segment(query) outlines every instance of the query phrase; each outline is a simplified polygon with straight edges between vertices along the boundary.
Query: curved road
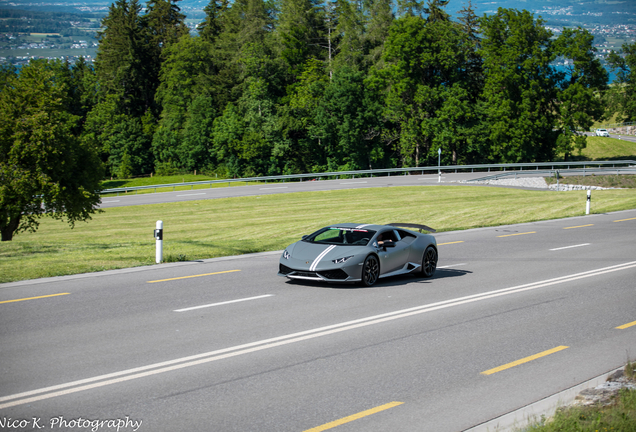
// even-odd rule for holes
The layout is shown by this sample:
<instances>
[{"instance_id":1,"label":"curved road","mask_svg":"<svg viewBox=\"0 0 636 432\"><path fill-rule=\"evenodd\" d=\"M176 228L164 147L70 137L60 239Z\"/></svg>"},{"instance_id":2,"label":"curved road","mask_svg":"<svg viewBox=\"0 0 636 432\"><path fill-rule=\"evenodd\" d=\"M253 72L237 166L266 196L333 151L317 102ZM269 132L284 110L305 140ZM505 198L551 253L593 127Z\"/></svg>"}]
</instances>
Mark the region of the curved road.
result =
<instances>
[{"instance_id":1,"label":"curved road","mask_svg":"<svg viewBox=\"0 0 636 432\"><path fill-rule=\"evenodd\" d=\"M462 431L623 365L628 356L636 356L636 210L528 224L437 234L441 258L435 278L427 280L411 276L388 279L371 288L294 283L276 276L279 253L268 253L14 283L0 285L0 429L7 430L7 419L17 422L12 430L96 430L145 431L225 431L290 432L334 430L347 432L432 430L453 432Z\"/></svg>"},{"instance_id":2,"label":"curved road","mask_svg":"<svg viewBox=\"0 0 636 432\"><path fill-rule=\"evenodd\" d=\"M461 182L486 176L490 174L484 171L471 173L442 173L441 182L438 174L385 176L379 177L364 177L351 179L274 183L263 183L256 185L235 185L227 187L220 187L169 192L138 194L134 193L103 197L101 207L102 208L165 203L170 202L183 202L210 199L301 192L386 187L409 186L463 186L504 187L479 184L467 184ZM520 177L546 176L543 174L535 174L533 170L516 171ZM564 170L559 175L566 176L571 174ZM616 173L608 167L607 172ZM571 175L581 175L580 172L576 172ZM498 173L493 170L492 174Z\"/></svg>"}]
</instances>

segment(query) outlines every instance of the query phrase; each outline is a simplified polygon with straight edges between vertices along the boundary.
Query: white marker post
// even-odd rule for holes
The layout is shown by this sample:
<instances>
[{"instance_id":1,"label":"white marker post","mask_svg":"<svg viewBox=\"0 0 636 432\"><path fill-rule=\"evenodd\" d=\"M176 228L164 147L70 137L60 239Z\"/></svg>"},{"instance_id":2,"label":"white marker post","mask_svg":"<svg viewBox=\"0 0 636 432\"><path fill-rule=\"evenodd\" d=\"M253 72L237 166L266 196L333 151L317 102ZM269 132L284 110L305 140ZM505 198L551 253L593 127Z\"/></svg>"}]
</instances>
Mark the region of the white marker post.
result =
<instances>
[{"instance_id":1,"label":"white marker post","mask_svg":"<svg viewBox=\"0 0 636 432\"><path fill-rule=\"evenodd\" d=\"M156 263L162 263L163 245L163 222L160 220L156 222L156 228L154 232L154 236L156 240Z\"/></svg>"},{"instance_id":2,"label":"white marker post","mask_svg":"<svg viewBox=\"0 0 636 432\"><path fill-rule=\"evenodd\" d=\"M438 183L441 182L441 168L440 170L441 164L441 148L438 148Z\"/></svg>"},{"instance_id":3,"label":"white marker post","mask_svg":"<svg viewBox=\"0 0 636 432\"><path fill-rule=\"evenodd\" d=\"M591 190L588 190L587 193L586 211L586 215L589 215L590 211L591 195Z\"/></svg>"}]
</instances>

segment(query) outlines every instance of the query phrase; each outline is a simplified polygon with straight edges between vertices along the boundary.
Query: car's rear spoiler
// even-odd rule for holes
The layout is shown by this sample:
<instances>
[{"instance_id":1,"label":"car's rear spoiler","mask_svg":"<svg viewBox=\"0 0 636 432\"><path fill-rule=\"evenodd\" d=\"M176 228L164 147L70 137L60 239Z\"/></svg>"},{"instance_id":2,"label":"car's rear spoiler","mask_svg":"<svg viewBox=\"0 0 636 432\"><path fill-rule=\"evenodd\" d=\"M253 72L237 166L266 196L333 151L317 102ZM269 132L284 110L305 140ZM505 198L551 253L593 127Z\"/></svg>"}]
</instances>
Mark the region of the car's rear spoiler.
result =
<instances>
[{"instance_id":1,"label":"car's rear spoiler","mask_svg":"<svg viewBox=\"0 0 636 432\"><path fill-rule=\"evenodd\" d=\"M423 231L427 231L433 233L437 232L436 231L436 230L424 225L408 223L390 223L386 225L407 228L412 228L417 229L421 232Z\"/></svg>"}]
</instances>

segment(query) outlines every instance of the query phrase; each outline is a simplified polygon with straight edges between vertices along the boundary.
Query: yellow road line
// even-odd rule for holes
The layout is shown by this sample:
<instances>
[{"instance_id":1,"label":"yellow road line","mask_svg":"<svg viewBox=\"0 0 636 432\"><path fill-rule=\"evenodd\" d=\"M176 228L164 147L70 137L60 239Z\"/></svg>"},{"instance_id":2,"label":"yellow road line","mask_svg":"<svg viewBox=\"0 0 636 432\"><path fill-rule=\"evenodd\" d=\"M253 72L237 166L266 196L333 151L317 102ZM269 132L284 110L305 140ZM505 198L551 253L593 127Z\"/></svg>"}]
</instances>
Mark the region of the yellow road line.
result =
<instances>
[{"instance_id":1,"label":"yellow road line","mask_svg":"<svg viewBox=\"0 0 636 432\"><path fill-rule=\"evenodd\" d=\"M444 245L448 245L462 243L465 241L455 241L455 242L439 243L438 246Z\"/></svg>"},{"instance_id":2,"label":"yellow road line","mask_svg":"<svg viewBox=\"0 0 636 432\"><path fill-rule=\"evenodd\" d=\"M589 227L595 225L593 224L588 224L586 225L576 226L570 227L566 227L562 229L572 229L585 227Z\"/></svg>"},{"instance_id":3,"label":"yellow road line","mask_svg":"<svg viewBox=\"0 0 636 432\"><path fill-rule=\"evenodd\" d=\"M560 346L531 356L497 367L480 373L484 375L489 375L511 368L531 361L563 350L569 348L568 346Z\"/></svg>"},{"instance_id":4,"label":"yellow road line","mask_svg":"<svg viewBox=\"0 0 636 432\"><path fill-rule=\"evenodd\" d=\"M616 327L616 329L625 329L634 326L636 326L636 321L629 323Z\"/></svg>"},{"instance_id":5,"label":"yellow road line","mask_svg":"<svg viewBox=\"0 0 636 432\"><path fill-rule=\"evenodd\" d=\"M319 432L334 428L343 424L377 413L381 411L389 409L399 405L403 404L403 402L392 402L387 404L370 409L326 424L304 431L305 432Z\"/></svg>"},{"instance_id":6,"label":"yellow road line","mask_svg":"<svg viewBox=\"0 0 636 432\"><path fill-rule=\"evenodd\" d=\"M629 219L616 220L612 222L621 222L625 221L636 220L636 218L627 218Z\"/></svg>"},{"instance_id":7,"label":"yellow road line","mask_svg":"<svg viewBox=\"0 0 636 432\"><path fill-rule=\"evenodd\" d=\"M496 236L499 237L503 237L518 236L520 235L533 234L537 232L526 232L524 233L519 233L504 235Z\"/></svg>"},{"instance_id":8,"label":"yellow road line","mask_svg":"<svg viewBox=\"0 0 636 432\"><path fill-rule=\"evenodd\" d=\"M223 271L211 273L195 275L186 276L173 278L158 280L151 281L147 281L147 283L152 283L170 281L183 279L199 277L228 273L242 271L240 270L230 270L228 271Z\"/></svg>"},{"instance_id":9,"label":"yellow road line","mask_svg":"<svg viewBox=\"0 0 636 432\"><path fill-rule=\"evenodd\" d=\"M5 303L19 302L22 301L37 299L52 297L66 295L71 294L69 293L60 293L58 294L54 294L41 296L35 297L26 298L11 300L4 301L0 301L0 304Z\"/></svg>"}]
</instances>

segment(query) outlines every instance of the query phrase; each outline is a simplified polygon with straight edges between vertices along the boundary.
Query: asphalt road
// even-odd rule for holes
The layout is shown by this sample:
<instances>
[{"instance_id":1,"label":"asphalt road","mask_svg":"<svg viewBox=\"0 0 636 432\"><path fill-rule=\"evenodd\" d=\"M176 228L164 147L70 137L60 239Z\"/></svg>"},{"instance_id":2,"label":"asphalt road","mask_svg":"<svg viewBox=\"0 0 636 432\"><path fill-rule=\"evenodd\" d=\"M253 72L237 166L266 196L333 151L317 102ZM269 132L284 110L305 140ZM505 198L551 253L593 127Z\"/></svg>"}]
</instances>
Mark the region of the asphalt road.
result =
<instances>
[{"instance_id":1,"label":"asphalt road","mask_svg":"<svg viewBox=\"0 0 636 432\"><path fill-rule=\"evenodd\" d=\"M275 183L263 183L256 185L245 185L235 184L231 186L185 191L139 194L130 193L117 196L102 197L101 208L117 207L134 205L155 204L182 201L193 201L205 199L225 198L286 193L365 188L375 188L380 187L436 185L440 184L438 174L427 174L423 175L403 175L333 180L321 180L297 182ZM483 177L485 173L444 174L442 178L444 184L472 178Z\"/></svg>"},{"instance_id":2,"label":"asphalt road","mask_svg":"<svg viewBox=\"0 0 636 432\"><path fill-rule=\"evenodd\" d=\"M276 276L278 252L0 285L0 423L8 430L114 430L89 421L120 420L120 431L203 431L302 432L334 429L340 432L399 431L461 431L623 365L628 356L636 358L636 210L520 225L437 234L441 262L434 278L427 280L411 276L386 279L373 288L297 283ZM24 422L25 428L7 428L7 419Z\"/></svg>"},{"instance_id":3,"label":"asphalt road","mask_svg":"<svg viewBox=\"0 0 636 432\"><path fill-rule=\"evenodd\" d=\"M169 192L138 194L134 193L103 197L100 208L107 208L137 205L158 204L170 202L185 202L209 199L264 195L299 192L389 187L408 186L466 186L466 183L460 183L468 180L481 178L500 171L490 173L481 171L471 173L467 172L461 173L443 172L440 179L439 174L402 175L333 180L325 180L279 183L263 183L256 185L241 185L233 184L232 186ZM547 174L536 174L533 169L532 170L517 171L518 175L523 177L544 176ZM566 169L558 173L562 176L575 175L581 175L581 172L568 173ZM476 184L467 184L472 186L493 187L501 187ZM608 173L615 173L613 169L607 168Z\"/></svg>"}]
</instances>

